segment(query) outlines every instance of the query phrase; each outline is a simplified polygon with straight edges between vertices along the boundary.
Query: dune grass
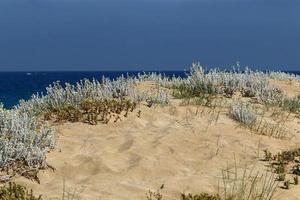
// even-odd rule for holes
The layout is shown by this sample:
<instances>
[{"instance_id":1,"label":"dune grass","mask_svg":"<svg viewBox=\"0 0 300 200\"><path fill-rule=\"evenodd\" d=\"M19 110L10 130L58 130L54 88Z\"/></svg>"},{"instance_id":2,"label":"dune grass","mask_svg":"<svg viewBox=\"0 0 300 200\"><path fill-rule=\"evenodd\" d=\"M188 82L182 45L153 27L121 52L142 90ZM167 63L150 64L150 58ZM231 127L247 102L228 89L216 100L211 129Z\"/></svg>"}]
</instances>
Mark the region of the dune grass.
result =
<instances>
[{"instance_id":1,"label":"dune grass","mask_svg":"<svg viewBox=\"0 0 300 200\"><path fill-rule=\"evenodd\" d=\"M61 85L58 81L46 88L46 94L35 94L28 101L23 100L13 109L7 110L0 106L0 168L9 172L7 181L20 172L20 168L27 172L19 174L34 179L38 170L49 167L46 161L46 154L55 148L55 133L47 123L48 120L66 121L77 122L75 121L86 122L95 126L98 122L107 123L111 121L117 122L134 110L142 101L150 107L154 105L168 105L171 98L185 99L195 99L200 105L215 107L212 102L217 98L231 98L239 95L254 104L258 104L267 107L278 107L287 112L299 117L300 107L300 96L292 98L286 96L280 88L270 84L270 79L295 81L300 82L299 76L280 72L269 72L253 71L247 68L243 70L233 70L229 71L216 69L206 70L198 63L194 63L185 77L167 77L161 74L153 73L138 74L136 77L122 76L114 80L103 78L99 80L90 80L84 79L73 85L69 84ZM234 101L230 108L230 117L259 134L273 136L277 138L282 138L286 137L285 129L262 119L255 111L250 104L238 103ZM149 91L138 90L136 86L147 81L155 83L155 90ZM208 198L218 198L217 196L189 195L180 198L191 199ZM252 184L256 185L256 181L264 178L255 174ZM260 190L256 192L262 196L259 200L266 199ZM219 194L221 199L228 200L227 196ZM264 191L271 191L270 187L263 186ZM137 116L141 117L140 110ZM250 178L244 174L246 179Z\"/></svg>"},{"instance_id":2,"label":"dune grass","mask_svg":"<svg viewBox=\"0 0 300 200\"><path fill-rule=\"evenodd\" d=\"M263 173L259 172L259 170L254 167L245 166L243 169L238 169L236 165L232 170L228 168L221 171L222 177L219 185L218 192L214 193L210 193L202 192L197 194L189 193L182 193L178 199L183 200L270 200L275 199L274 195L278 187L278 182L275 175L272 173L267 172ZM164 200L163 191L163 187L161 187L155 191L149 190L146 196L147 200Z\"/></svg>"}]
</instances>

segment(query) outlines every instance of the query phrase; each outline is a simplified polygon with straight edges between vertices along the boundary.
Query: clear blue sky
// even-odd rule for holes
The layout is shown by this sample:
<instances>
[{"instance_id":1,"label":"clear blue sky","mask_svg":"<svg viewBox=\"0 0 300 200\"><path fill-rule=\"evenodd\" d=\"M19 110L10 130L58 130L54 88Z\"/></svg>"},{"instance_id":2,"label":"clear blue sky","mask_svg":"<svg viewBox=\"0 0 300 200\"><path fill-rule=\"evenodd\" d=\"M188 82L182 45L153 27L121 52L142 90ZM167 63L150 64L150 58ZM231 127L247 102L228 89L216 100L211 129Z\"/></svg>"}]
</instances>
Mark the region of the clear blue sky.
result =
<instances>
[{"instance_id":1,"label":"clear blue sky","mask_svg":"<svg viewBox=\"0 0 300 200\"><path fill-rule=\"evenodd\" d=\"M300 0L295 0L0 0L0 71L31 70L144 70L181 70L188 67L192 61L199 61L207 66L229 66L238 61L243 65L262 66L277 69L300 70Z\"/></svg>"}]
</instances>

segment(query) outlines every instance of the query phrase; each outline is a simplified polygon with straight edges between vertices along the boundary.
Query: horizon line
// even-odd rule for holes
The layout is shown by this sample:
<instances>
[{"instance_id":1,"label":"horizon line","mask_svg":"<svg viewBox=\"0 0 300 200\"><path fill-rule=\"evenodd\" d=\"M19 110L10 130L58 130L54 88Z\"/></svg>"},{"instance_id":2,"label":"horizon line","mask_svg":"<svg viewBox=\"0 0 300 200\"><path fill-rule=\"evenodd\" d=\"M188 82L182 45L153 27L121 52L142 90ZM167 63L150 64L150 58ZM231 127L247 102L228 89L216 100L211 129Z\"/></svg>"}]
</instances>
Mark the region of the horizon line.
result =
<instances>
[{"instance_id":1,"label":"horizon line","mask_svg":"<svg viewBox=\"0 0 300 200\"><path fill-rule=\"evenodd\" d=\"M133 72L181 72L190 71L186 69L182 69L184 70L16 70L12 71L6 70L0 70L0 73L35 73L60 72L130 72L128 73ZM284 70L278 69L270 70L256 69L254 70L263 71L270 71L293 72L300 72L300 70ZM226 70L225 68L224 70Z\"/></svg>"}]
</instances>

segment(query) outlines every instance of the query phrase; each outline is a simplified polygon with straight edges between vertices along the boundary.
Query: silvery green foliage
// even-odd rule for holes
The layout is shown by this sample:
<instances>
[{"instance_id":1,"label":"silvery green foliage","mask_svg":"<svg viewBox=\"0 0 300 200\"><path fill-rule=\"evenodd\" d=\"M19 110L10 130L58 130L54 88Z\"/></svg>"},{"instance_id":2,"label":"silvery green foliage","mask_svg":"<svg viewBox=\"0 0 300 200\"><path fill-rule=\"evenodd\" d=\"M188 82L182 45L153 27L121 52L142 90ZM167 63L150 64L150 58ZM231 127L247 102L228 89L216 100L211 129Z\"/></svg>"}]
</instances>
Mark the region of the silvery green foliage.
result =
<instances>
[{"instance_id":1,"label":"silvery green foliage","mask_svg":"<svg viewBox=\"0 0 300 200\"><path fill-rule=\"evenodd\" d=\"M21 101L17 109L34 114L44 111L46 109L70 105L77 107L83 99L114 98L126 97L138 102L152 99L155 103L164 105L169 102L169 98L168 93L164 90L160 89L154 94L150 92L136 90L133 84L150 81L156 83L156 85L165 88L173 88L182 84L186 84L192 88L195 88L200 85L203 90L212 90L211 92L223 94L227 91L242 92L246 91L262 103L269 104L275 104L283 99L283 93L278 87L272 86L269 82L269 78L284 80L300 80L298 76L281 72L269 72L265 73L260 71L253 71L247 68L243 71L237 70L241 67L237 64L236 69L229 71L224 71L216 69L206 70L198 63L193 63L186 77L169 77L159 73L140 73L136 76L132 77L128 75L126 77L122 76L114 80L103 77L101 81L95 79L91 80L84 79L73 85L69 84L62 86L58 81L46 88L46 95L40 94L33 95L29 101Z\"/></svg>"},{"instance_id":2,"label":"silvery green foliage","mask_svg":"<svg viewBox=\"0 0 300 200\"><path fill-rule=\"evenodd\" d=\"M4 167L15 161L24 160L31 167L39 168L46 166L45 153L54 148L54 135L52 130L45 122L41 123L36 120L35 116L49 109L70 105L73 106L79 106L83 99L114 98L126 97L138 102L148 100L154 103L165 105L169 103L169 97L167 91L159 87L155 92L141 91L135 89L134 84L149 81L155 82L159 86L166 88L172 88L184 83L192 86L196 86L200 84L205 87L212 87L215 92L219 93L223 93L226 88L236 91L249 90L260 101L264 103L272 104L282 100L283 96L282 92L279 88L272 86L268 83L269 78L280 80L300 80L299 76L294 75L281 72L271 72L265 73L257 71L252 71L248 69L242 72L238 70L226 71L221 71L215 68L206 72L199 63L193 63L189 73L186 78L176 77L171 78L162 74L152 73L147 73L139 74L135 77L126 77L122 76L114 80L111 80L103 77L101 81L95 79L91 80L84 79L73 85L69 84L61 85L58 81L46 88L46 94L36 94L28 101L21 100L19 105L11 110L6 110L0 105L0 167ZM236 102L231 107L230 114L236 120L248 126L252 125L256 122L257 117L253 110L248 104Z\"/></svg>"},{"instance_id":3,"label":"silvery green foliage","mask_svg":"<svg viewBox=\"0 0 300 200\"><path fill-rule=\"evenodd\" d=\"M159 89L157 92L153 93L149 93L146 98L148 98L145 100L150 100L152 103L162 105L167 105L169 102L169 97L168 93L167 93L163 90Z\"/></svg>"},{"instance_id":4,"label":"silvery green foliage","mask_svg":"<svg viewBox=\"0 0 300 200\"><path fill-rule=\"evenodd\" d=\"M256 96L260 102L263 102L264 104L271 105L278 105L283 101L284 97L283 91L278 88L273 86L265 86L267 87L262 87L258 88L255 92L256 92Z\"/></svg>"},{"instance_id":5,"label":"silvery green foliage","mask_svg":"<svg viewBox=\"0 0 300 200\"><path fill-rule=\"evenodd\" d=\"M292 80L300 82L300 76L295 74L288 73L279 71L270 71L272 72L268 72L268 76L273 79L278 80Z\"/></svg>"},{"instance_id":6,"label":"silvery green foliage","mask_svg":"<svg viewBox=\"0 0 300 200\"><path fill-rule=\"evenodd\" d=\"M54 148L54 134L51 128L44 122L40 123L34 118L28 114L16 109L6 110L1 107L0 110L0 168L8 166L16 161L24 161L29 167L36 168L42 168L46 166L46 162L45 155L48 151Z\"/></svg>"},{"instance_id":7,"label":"silvery green foliage","mask_svg":"<svg viewBox=\"0 0 300 200\"><path fill-rule=\"evenodd\" d=\"M230 116L237 121L247 126L251 127L254 125L258 118L254 111L249 104L242 102L235 102L231 105L230 112Z\"/></svg>"},{"instance_id":8,"label":"silvery green foliage","mask_svg":"<svg viewBox=\"0 0 300 200\"><path fill-rule=\"evenodd\" d=\"M67 83L63 87L58 81L46 88L46 94L34 94L31 99L27 101L21 100L19 104L13 110L6 110L0 107L0 168L7 166L15 161L25 161L27 165L34 168L38 168L46 166L45 155L49 150L54 148L54 135L52 129L44 122L39 122L36 118L38 114L42 113L48 109L56 108L70 105L73 106L79 106L83 99L115 98L128 97L135 101L142 101L151 99L152 102L164 105L169 102L168 93L162 89L158 89L157 92L151 93L146 91L142 92L136 90L133 84L142 80L121 76L115 80L111 80L103 77L101 82L95 79L91 80L84 79L73 85Z\"/></svg>"},{"instance_id":9,"label":"silvery green foliage","mask_svg":"<svg viewBox=\"0 0 300 200\"><path fill-rule=\"evenodd\" d=\"M134 81L137 83L149 81L154 82L158 85L163 87L166 88L173 88L174 86L175 85L180 85L178 84L182 83L183 79L182 77L175 77L175 75L174 75L171 77L169 77L164 74L152 72L151 73L147 73L143 72L145 73L138 73L137 77L134 78Z\"/></svg>"},{"instance_id":10,"label":"silvery green foliage","mask_svg":"<svg viewBox=\"0 0 300 200\"><path fill-rule=\"evenodd\" d=\"M160 89L155 94L145 91L146 92L141 92L136 89L133 84L135 83L142 82L148 80L145 75L138 77L127 77L121 76L115 80L111 80L107 78L103 77L101 82L95 79L91 80L85 79L80 81L73 85L66 83L64 87L58 82L53 83L53 84L46 88L46 95L40 94L33 95L31 99L27 101L20 101L20 104L16 108L23 112L30 113L31 115L35 115L40 113L48 109L62 107L69 105L76 107L85 99L117 98L126 97L131 99L134 101L144 101L150 98L153 99L155 103L164 105L168 103L169 101L168 93L164 90ZM154 79L159 80L162 78L157 78L153 75L150 79Z\"/></svg>"},{"instance_id":11,"label":"silvery green foliage","mask_svg":"<svg viewBox=\"0 0 300 200\"><path fill-rule=\"evenodd\" d=\"M189 73L186 79L181 80L177 80L176 84L184 83L188 85L195 86L199 85L212 87L214 91L220 94L224 93L225 89L229 89L233 91L238 91L242 92L246 90L250 93L254 95L260 102L269 104L273 104L277 102L277 101L281 101L283 97L283 93L279 87L273 86L269 83L269 79L272 77L270 73L265 73L258 71L252 71L247 68L243 71L236 70L228 71L223 71L216 69L212 69L206 72L203 68L199 63L193 63Z\"/></svg>"},{"instance_id":12,"label":"silvery green foliage","mask_svg":"<svg viewBox=\"0 0 300 200\"><path fill-rule=\"evenodd\" d=\"M188 77L188 80L191 79L193 80L190 82L195 82L200 80L205 84L210 84L216 87L224 86L225 87L233 89L234 91L238 91L242 89L246 89L255 90L259 89L268 85L268 81L264 77L262 72L253 72L246 68L247 69L243 72L237 71L231 71L227 72L225 71L221 71L217 69L213 69L205 73L205 72L202 67L199 63L194 63L192 66L190 74ZM221 93L220 89L215 89L220 91Z\"/></svg>"}]
</instances>

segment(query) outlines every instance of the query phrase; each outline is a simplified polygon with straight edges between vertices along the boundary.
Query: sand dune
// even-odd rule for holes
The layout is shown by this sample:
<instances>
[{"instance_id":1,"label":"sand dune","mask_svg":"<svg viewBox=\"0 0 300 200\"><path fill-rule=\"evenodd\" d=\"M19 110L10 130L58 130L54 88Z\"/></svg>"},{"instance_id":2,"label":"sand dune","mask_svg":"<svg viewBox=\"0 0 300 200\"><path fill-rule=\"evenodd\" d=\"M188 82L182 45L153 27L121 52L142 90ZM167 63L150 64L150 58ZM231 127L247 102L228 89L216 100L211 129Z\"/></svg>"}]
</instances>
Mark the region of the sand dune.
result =
<instances>
[{"instance_id":1,"label":"sand dune","mask_svg":"<svg viewBox=\"0 0 300 200\"><path fill-rule=\"evenodd\" d=\"M284 150L299 147L300 143L300 127L299 118L290 117L288 121L286 115L277 116L278 124L283 122L290 136L284 140L256 134L232 119L228 115L229 103L234 99L242 99L239 91L231 98L222 98L222 102L218 105L218 109L213 111L211 108L189 104L183 104L181 100L171 99L170 105L164 106L156 106L151 108L141 103L127 118L123 117L121 121L105 124L91 125L83 123L74 123L66 122L52 125L56 130L57 144L55 150L47 154L47 162L57 170L41 170L38 175L41 183L39 184L23 177L17 177L13 180L33 190L37 195L42 194L45 199L62 199L63 195L74 195L76 199L126 200L145 199L147 190L155 190L164 184L163 200L174 200L179 198L181 193L217 192L218 186L222 180L221 173L222 169L237 167L242 170L245 166L253 167L262 173L268 171L267 163L260 160L264 157L263 150L267 149L274 153ZM282 200L286 199L293 200L300 199L300 185L293 185L290 190L278 189L275 195L276 199ZM290 97L300 93L299 83L288 81L272 81L272 83L282 88L286 94ZM150 82L144 82L136 86L140 90L155 91L156 85ZM245 98L241 100L252 101Z\"/></svg>"},{"instance_id":2,"label":"sand dune","mask_svg":"<svg viewBox=\"0 0 300 200\"><path fill-rule=\"evenodd\" d=\"M81 123L66 123L55 126L57 131L57 147L55 151L48 154L48 162L56 168L55 173L49 170L41 171L39 177L41 181L40 185L23 178L17 178L17 181L22 183L48 199L62 199L63 184L65 181L65 190L76 194L76 198L85 199L113 199L118 200L145 199L146 190L158 188L161 184L165 184L164 199L178 199L181 192L215 192L217 188L221 170L228 166L233 167L235 157L239 167L246 165L256 165L258 169L266 170L265 164L257 159L262 156L262 149L269 149L275 152L300 145L300 137L296 136L291 140L282 140L254 134L241 127L223 112L216 122L214 116L206 111L196 114L196 106L180 106L175 103L171 106L151 108L142 105L128 117L117 123L101 124L93 126ZM280 189L277 193L278 199L286 199L286 195L290 195L288 199L299 199L300 186L296 186L287 191ZM300 130L300 125L291 122L295 130ZM142 110L140 119L136 115L138 109Z\"/></svg>"}]
</instances>

